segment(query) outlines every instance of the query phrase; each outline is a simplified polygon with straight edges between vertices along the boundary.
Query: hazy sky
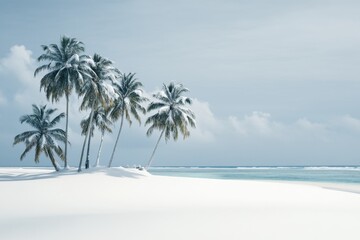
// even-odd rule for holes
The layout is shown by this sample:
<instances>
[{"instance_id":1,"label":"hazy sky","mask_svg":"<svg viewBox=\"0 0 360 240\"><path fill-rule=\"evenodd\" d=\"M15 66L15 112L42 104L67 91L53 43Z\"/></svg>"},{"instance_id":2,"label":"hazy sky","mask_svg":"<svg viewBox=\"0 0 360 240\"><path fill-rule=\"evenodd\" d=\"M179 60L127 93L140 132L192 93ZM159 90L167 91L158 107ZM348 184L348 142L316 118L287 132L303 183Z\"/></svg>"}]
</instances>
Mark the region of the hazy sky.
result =
<instances>
[{"instance_id":1,"label":"hazy sky","mask_svg":"<svg viewBox=\"0 0 360 240\"><path fill-rule=\"evenodd\" d=\"M61 34L75 37L85 43L87 54L98 53L116 62L116 66L124 72L135 72L149 94L157 90L164 84L173 81L180 82L190 89L189 96L195 99L192 107L197 115L197 128L188 140L175 142L162 142L155 157L154 165L335 165L360 164L360 1L305 1L255 1L194 1L76 1L72 0L52 1L34 1L4 0L0 5L0 166L17 165L34 165L32 152L20 163L19 156L24 149L23 145L12 146L14 136L28 128L19 122L20 116L31 112L31 103L46 104L44 93L39 91L40 76L34 79L33 72L38 65L36 58L42 53L40 45L54 43L58 44ZM125 123L114 165L145 164L160 133L156 132L149 138L145 137L146 128L135 123L130 127ZM83 139L80 135L79 121L89 112L78 112L78 99L74 94L71 103L69 139L72 143L69 154L70 165L77 165ZM114 142L115 134L106 136L101 163L107 164ZM95 160L99 139L98 133L92 145L91 161ZM65 111L64 101L51 105ZM48 165L49 160L41 159L41 165ZM118 121L113 129L117 133Z\"/></svg>"}]
</instances>

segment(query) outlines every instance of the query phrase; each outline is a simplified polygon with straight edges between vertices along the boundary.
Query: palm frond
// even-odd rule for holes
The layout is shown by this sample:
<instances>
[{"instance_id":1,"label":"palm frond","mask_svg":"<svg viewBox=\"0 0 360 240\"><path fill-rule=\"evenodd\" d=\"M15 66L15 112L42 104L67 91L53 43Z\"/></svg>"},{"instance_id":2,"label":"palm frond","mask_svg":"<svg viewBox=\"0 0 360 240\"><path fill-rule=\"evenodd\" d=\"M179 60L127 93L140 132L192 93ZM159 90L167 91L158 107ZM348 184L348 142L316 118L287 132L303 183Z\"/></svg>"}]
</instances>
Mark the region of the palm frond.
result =
<instances>
[{"instance_id":1,"label":"palm frond","mask_svg":"<svg viewBox=\"0 0 360 240\"><path fill-rule=\"evenodd\" d=\"M20 159L21 160L25 157L28 152L35 146L36 142L32 142L29 144L27 144L25 149L23 153L21 154Z\"/></svg>"},{"instance_id":2,"label":"palm frond","mask_svg":"<svg viewBox=\"0 0 360 240\"><path fill-rule=\"evenodd\" d=\"M53 44L47 45L41 45L44 53L38 57L38 61L45 61L50 62L37 68L34 73L35 76L44 71L48 71L41 80L40 89L44 88L47 98L57 102L64 94L69 95L74 86L77 91L81 81L83 80L81 76L86 73L83 69L87 68L81 66L85 64L80 61L79 54L84 51L84 44L74 38L70 38L63 35L60 40L60 45Z\"/></svg>"},{"instance_id":3,"label":"palm frond","mask_svg":"<svg viewBox=\"0 0 360 240\"><path fill-rule=\"evenodd\" d=\"M186 87L185 89L182 84L175 84L171 82L169 85L164 84L161 91L153 95L158 101L154 101L149 104L147 108L148 112L156 110L159 112L147 118L145 125L151 124L151 125L147 132L148 137L152 133L154 129L162 130L164 129L165 140L168 141L172 135L174 140L177 140L180 132L184 139L190 135L190 131L188 130L188 126L195 127L195 114L189 109L184 106L193 103L191 99L181 95L189 91Z\"/></svg>"},{"instance_id":4,"label":"palm frond","mask_svg":"<svg viewBox=\"0 0 360 240\"><path fill-rule=\"evenodd\" d=\"M42 151L49 158L49 149L53 149L62 148L58 145L57 140L63 143L67 142L66 141L66 134L64 130L60 129L52 129L58 122L59 124L60 119L64 117L64 113L59 114L53 119L51 119L51 115L55 113L56 109L48 108L44 105L42 106L32 105L33 114L25 115L20 118L20 122L28 124L36 130L33 130L24 132L15 136L14 141L14 145L21 142L25 142L25 151L21 154L20 159L22 160L25 156L31 149L35 147L35 152L34 161L39 162ZM56 151L60 153L60 149Z\"/></svg>"},{"instance_id":5,"label":"palm frond","mask_svg":"<svg viewBox=\"0 0 360 240\"><path fill-rule=\"evenodd\" d=\"M161 102L151 102L147 108L147 111L150 111L161 108L162 107L167 106L165 103Z\"/></svg>"},{"instance_id":6,"label":"palm frond","mask_svg":"<svg viewBox=\"0 0 360 240\"><path fill-rule=\"evenodd\" d=\"M53 127L60 122L61 119L65 117L65 113L61 113L55 117L50 123L49 121L48 127L51 128Z\"/></svg>"},{"instance_id":7,"label":"palm frond","mask_svg":"<svg viewBox=\"0 0 360 240\"><path fill-rule=\"evenodd\" d=\"M64 153L61 147L55 147L57 148L53 148L56 153L60 158L62 160L64 160L65 156L64 157Z\"/></svg>"},{"instance_id":8,"label":"palm frond","mask_svg":"<svg viewBox=\"0 0 360 240\"><path fill-rule=\"evenodd\" d=\"M21 142L25 142L26 140L31 139L29 138L39 133L37 132L39 131L27 131L25 132L24 132L15 136L14 140L13 145L15 145Z\"/></svg>"},{"instance_id":9,"label":"palm frond","mask_svg":"<svg viewBox=\"0 0 360 240\"><path fill-rule=\"evenodd\" d=\"M118 96L114 103L110 116L113 121L116 121L120 116L124 115L126 120L128 121L131 126L132 122L131 117L134 117L141 124L139 113L146 114L146 109L141 104L149 99L142 97L142 91L141 87L143 86L141 82L139 82L135 76L135 73L125 73L121 75L120 82L114 84L114 86L118 92Z\"/></svg>"}]
</instances>

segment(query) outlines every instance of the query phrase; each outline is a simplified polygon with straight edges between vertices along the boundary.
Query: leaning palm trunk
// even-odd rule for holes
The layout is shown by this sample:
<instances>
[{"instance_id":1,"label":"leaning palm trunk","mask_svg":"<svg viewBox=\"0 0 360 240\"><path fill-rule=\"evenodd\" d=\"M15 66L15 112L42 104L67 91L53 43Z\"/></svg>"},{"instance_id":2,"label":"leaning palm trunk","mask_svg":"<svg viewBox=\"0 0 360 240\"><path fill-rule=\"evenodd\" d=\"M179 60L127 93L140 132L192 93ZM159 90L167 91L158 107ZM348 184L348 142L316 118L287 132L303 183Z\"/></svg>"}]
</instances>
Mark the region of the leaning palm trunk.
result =
<instances>
[{"instance_id":1,"label":"leaning palm trunk","mask_svg":"<svg viewBox=\"0 0 360 240\"><path fill-rule=\"evenodd\" d=\"M112 153L108 166L110 169L113 159L114 155L118 142L121 132L123 124L124 116L124 108L122 112L120 127L119 130L115 144L115 145L113 149Z\"/></svg>"},{"instance_id":2,"label":"leaning palm trunk","mask_svg":"<svg viewBox=\"0 0 360 240\"><path fill-rule=\"evenodd\" d=\"M92 107L91 110L90 116L90 120L86 135L84 141L81 154L78 170L78 172L81 172L81 168L82 164L84 151L87 138L87 137L91 137L89 136L91 129L92 123L94 111L95 102L94 102Z\"/></svg>"},{"instance_id":3,"label":"leaning palm trunk","mask_svg":"<svg viewBox=\"0 0 360 240\"><path fill-rule=\"evenodd\" d=\"M69 96L70 95L66 94L66 127L65 131L66 135L65 150L64 157L64 169L68 169L67 154L68 138L68 116L69 110L68 112L69 106Z\"/></svg>"},{"instance_id":4,"label":"leaning palm trunk","mask_svg":"<svg viewBox=\"0 0 360 240\"><path fill-rule=\"evenodd\" d=\"M87 138L87 133L86 136L85 136L83 145L81 154L80 161L78 168L78 172L82 171L81 170L83 155L85 146Z\"/></svg>"},{"instance_id":5,"label":"leaning palm trunk","mask_svg":"<svg viewBox=\"0 0 360 240\"><path fill-rule=\"evenodd\" d=\"M95 167L99 167L100 154L101 154L102 145L104 137L104 133L102 133L100 144L97 156Z\"/></svg>"},{"instance_id":6,"label":"leaning palm trunk","mask_svg":"<svg viewBox=\"0 0 360 240\"><path fill-rule=\"evenodd\" d=\"M57 172L60 171L59 167L55 159L51 150L47 152L49 153L48 154L50 159L53 166Z\"/></svg>"},{"instance_id":7,"label":"leaning palm trunk","mask_svg":"<svg viewBox=\"0 0 360 240\"><path fill-rule=\"evenodd\" d=\"M92 134L92 130L89 135L88 142L87 151L87 155L85 163L85 168L88 169L90 164L89 162L90 146Z\"/></svg>"},{"instance_id":8,"label":"leaning palm trunk","mask_svg":"<svg viewBox=\"0 0 360 240\"><path fill-rule=\"evenodd\" d=\"M164 133L165 129L166 128L164 128L161 133L159 138L153 151L148 163L146 167L146 170L149 168L152 162L153 158L158 146L161 139Z\"/></svg>"}]
</instances>

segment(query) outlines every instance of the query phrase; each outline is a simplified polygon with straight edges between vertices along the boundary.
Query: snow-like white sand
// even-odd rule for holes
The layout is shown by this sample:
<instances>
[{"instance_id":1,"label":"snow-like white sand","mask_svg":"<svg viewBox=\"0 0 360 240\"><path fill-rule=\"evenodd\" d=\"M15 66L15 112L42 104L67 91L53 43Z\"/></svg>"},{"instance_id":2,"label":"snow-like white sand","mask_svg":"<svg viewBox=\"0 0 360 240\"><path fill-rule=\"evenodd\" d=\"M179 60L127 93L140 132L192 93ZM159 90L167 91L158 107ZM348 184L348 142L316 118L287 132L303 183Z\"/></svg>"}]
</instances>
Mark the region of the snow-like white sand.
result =
<instances>
[{"instance_id":1,"label":"snow-like white sand","mask_svg":"<svg viewBox=\"0 0 360 240\"><path fill-rule=\"evenodd\" d=\"M199 179L152 176L143 171L118 168L93 170L79 174L72 172L57 174L45 169L0 168L0 240L7 240L73 240L134 239L143 240L147 239L156 240L223 240L250 240L254 239L261 240L303 240L360 239L360 194L325 189L317 186L271 182L253 181Z\"/></svg>"}]
</instances>

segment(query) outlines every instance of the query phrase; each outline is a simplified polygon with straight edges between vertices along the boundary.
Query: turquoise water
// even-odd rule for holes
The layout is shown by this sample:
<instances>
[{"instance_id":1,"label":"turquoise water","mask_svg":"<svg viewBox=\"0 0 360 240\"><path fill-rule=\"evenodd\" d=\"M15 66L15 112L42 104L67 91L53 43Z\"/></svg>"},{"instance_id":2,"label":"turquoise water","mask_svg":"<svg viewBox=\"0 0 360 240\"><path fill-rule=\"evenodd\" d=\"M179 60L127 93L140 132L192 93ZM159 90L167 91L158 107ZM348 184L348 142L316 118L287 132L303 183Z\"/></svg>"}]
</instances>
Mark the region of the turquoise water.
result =
<instances>
[{"instance_id":1,"label":"turquoise water","mask_svg":"<svg viewBox=\"0 0 360 240\"><path fill-rule=\"evenodd\" d=\"M264 180L298 181L317 182L346 183L360 183L360 166L343 166L339 167L153 167L149 169L149 172L154 175L189 177L201 178L224 179Z\"/></svg>"}]
</instances>

